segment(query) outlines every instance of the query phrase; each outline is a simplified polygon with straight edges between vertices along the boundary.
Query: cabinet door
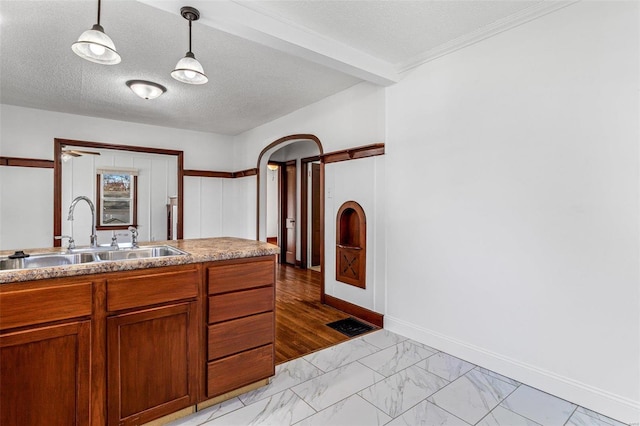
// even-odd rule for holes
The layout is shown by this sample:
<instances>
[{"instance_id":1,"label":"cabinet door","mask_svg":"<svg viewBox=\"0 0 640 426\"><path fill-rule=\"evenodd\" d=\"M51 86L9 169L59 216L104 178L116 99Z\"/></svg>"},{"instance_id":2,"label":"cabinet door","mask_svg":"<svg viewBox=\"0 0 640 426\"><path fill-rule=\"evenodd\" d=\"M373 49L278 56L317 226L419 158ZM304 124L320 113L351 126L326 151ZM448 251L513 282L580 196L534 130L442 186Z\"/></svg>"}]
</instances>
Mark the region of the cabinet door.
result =
<instances>
[{"instance_id":1,"label":"cabinet door","mask_svg":"<svg viewBox=\"0 0 640 426\"><path fill-rule=\"evenodd\" d=\"M3 426L20 425L89 425L90 383L90 321L84 321L20 331L0 336L0 375L2 383L0 390L0 422Z\"/></svg>"},{"instance_id":2,"label":"cabinet door","mask_svg":"<svg viewBox=\"0 0 640 426\"><path fill-rule=\"evenodd\" d=\"M198 357L198 330L196 314L196 301L114 316L107 319L108 393L108 424L115 425L140 424L179 410L195 403L197 396L197 372L196 368Z\"/></svg>"}]
</instances>

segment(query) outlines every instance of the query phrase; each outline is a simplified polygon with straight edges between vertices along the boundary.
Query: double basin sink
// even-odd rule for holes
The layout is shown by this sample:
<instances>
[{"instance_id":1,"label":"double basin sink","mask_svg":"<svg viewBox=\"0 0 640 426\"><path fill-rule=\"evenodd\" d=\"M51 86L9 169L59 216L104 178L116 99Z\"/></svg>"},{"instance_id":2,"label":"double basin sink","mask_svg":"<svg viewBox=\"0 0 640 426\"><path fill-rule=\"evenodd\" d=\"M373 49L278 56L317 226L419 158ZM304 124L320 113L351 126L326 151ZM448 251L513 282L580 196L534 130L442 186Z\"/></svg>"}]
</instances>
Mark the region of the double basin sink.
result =
<instances>
[{"instance_id":1,"label":"double basin sink","mask_svg":"<svg viewBox=\"0 0 640 426\"><path fill-rule=\"evenodd\" d=\"M161 245L159 246L149 246L133 248L117 249L108 249L103 247L87 249L75 249L70 252L64 252L40 254L32 254L27 257L14 258L4 257L0 257L0 270L28 269L59 266L99 262L110 261L116 261L136 259L155 258L170 256L186 255L188 253L167 245Z\"/></svg>"}]
</instances>

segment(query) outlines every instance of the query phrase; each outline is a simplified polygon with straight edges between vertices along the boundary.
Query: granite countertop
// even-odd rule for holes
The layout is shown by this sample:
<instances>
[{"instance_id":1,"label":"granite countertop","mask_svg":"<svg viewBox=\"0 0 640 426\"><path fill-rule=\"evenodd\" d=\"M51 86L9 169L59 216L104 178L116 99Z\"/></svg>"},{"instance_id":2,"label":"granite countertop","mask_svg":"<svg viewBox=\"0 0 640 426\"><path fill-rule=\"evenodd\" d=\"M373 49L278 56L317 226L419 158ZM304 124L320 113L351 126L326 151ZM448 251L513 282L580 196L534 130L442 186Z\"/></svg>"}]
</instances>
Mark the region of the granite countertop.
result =
<instances>
[{"instance_id":1,"label":"granite countertop","mask_svg":"<svg viewBox=\"0 0 640 426\"><path fill-rule=\"evenodd\" d=\"M187 255L152 258L97 262L41 268L12 270L0 270L0 284L63 277L151 268L223 260L279 254L279 248L275 245L259 241L228 237L216 238L161 241L145 243L140 243L140 247L148 246L167 245L180 249L188 253ZM55 253L62 253L67 251L62 247L34 249L24 249L27 254ZM0 258L13 254L15 250L0 251Z\"/></svg>"}]
</instances>

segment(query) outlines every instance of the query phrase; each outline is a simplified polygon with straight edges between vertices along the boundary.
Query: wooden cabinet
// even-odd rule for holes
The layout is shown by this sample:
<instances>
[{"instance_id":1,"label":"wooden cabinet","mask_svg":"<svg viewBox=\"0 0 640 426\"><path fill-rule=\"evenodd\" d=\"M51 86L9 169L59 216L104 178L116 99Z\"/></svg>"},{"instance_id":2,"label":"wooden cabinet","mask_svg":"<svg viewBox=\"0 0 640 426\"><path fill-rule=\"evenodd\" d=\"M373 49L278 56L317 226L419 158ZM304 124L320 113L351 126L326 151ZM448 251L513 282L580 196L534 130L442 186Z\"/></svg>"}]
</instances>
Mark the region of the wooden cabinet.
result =
<instances>
[{"instance_id":1,"label":"wooden cabinet","mask_svg":"<svg viewBox=\"0 0 640 426\"><path fill-rule=\"evenodd\" d=\"M214 263L207 267L207 286L208 298L207 321L207 366L206 397L214 397L272 376L275 371L274 355L275 321L274 307L275 299L275 273L274 256Z\"/></svg>"},{"instance_id":2,"label":"wooden cabinet","mask_svg":"<svg viewBox=\"0 0 640 426\"><path fill-rule=\"evenodd\" d=\"M83 321L19 331L0 336L0 374L2 385L0 389L1 400L0 409L0 422L3 426L44 425L89 425L90 341L90 321Z\"/></svg>"},{"instance_id":3,"label":"wooden cabinet","mask_svg":"<svg viewBox=\"0 0 640 426\"><path fill-rule=\"evenodd\" d=\"M0 291L0 422L3 426L52 424L77 425L89 425L90 401L90 361L91 329L90 325L92 282L44 280L42 281L3 285ZM69 299L61 299L67 295Z\"/></svg>"},{"instance_id":4,"label":"wooden cabinet","mask_svg":"<svg viewBox=\"0 0 640 426\"><path fill-rule=\"evenodd\" d=\"M125 310L107 317L107 353L108 425L138 425L174 412L196 403L198 395L199 328L200 324L197 300L200 274L199 269L193 266L185 268L176 268L149 274L119 277L107 280L107 306L109 310Z\"/></svg>"},{"instance_id":5,"label":"wooden cabinet","mask_svg":"<svg viewBox=\"0 0 640 426\"><path fill-rule=\"evenodd\" d=\"M208 399L266 379L274 374L275 300L275 256L265 256L245 259L162 267L0 285L0 422L1 426L24 425L138 425L157 419Z\"/></svg>"},{"instance_id":6,"label":"wooden cabinet","mask_svg":"<svg viewBox=\"0 0 640 426\"><path fill-rule=\"evenodd\" d=\"M196 372L193 368L197 359L197 332L196 301L114 316L107 319L108 353L108 414L109 424L114 425L140 424L195 404L197 396L197 381Z\"/></svg>"}]
</instances>

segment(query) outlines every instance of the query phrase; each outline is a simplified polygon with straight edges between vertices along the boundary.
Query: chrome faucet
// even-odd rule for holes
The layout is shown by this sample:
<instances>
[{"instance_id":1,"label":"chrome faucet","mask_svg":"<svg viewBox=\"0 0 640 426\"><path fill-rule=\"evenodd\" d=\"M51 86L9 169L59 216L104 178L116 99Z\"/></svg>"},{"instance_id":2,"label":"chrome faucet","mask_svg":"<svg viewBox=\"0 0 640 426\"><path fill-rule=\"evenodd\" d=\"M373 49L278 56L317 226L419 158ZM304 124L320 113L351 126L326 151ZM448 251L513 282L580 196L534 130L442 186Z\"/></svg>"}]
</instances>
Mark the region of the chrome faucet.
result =
<instances>
[{"instance_id":1,"label":"chrome faucet","mask_svg":"<svg viewBox=\"0 0 640 426\"><path fill-rule=\"evenodd\" d=\"M129 226L127 230L131 232L131 244L132 248L136 248L138 247L137 240L138 234L138 230L133 226Z\"/></svg>"},{"instance_id":2,"label":"chrome faucet","mask_svg":"<svg viewBox=\"0 0 640 426\"><path fill-rule=\"evenodd\" d=\"M93 248L97 247L96 223L95 216L95 208L93 203L88 197L84 196L77 196L72 202L70 206L67 220L72 221L74 220L73 215L75 207L78 202L82 200L87 202L90 208L92 217L92 226L90 238L91 247Z\"/></svg>"},{"instance_id":3,"label":"chrome faucet","mask_svg":"<svg viewBox=\"0 0 640 426\"><path fill-rule=\"evenodd\" d=\"M111 244L110 246L115 250L119 250L119 246L117 240L117 233L114 231L113 230Z\"/></svg>"},{"instance_id":4,"label":"chrome faucet","mask_svg":"<svg viewBox=\"0 0 640 426\"><path fill-rule=\"evenodd\" d=\"M57 240L68 239L68 245L67 249L70 251L76 248L74 240L71 236L63 235L61 236L55 236L54 239Z\"/></svg>"}]
</instances>

